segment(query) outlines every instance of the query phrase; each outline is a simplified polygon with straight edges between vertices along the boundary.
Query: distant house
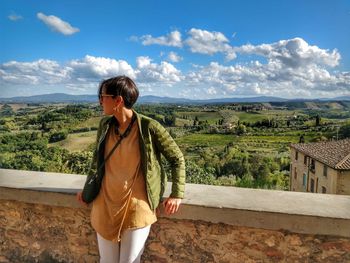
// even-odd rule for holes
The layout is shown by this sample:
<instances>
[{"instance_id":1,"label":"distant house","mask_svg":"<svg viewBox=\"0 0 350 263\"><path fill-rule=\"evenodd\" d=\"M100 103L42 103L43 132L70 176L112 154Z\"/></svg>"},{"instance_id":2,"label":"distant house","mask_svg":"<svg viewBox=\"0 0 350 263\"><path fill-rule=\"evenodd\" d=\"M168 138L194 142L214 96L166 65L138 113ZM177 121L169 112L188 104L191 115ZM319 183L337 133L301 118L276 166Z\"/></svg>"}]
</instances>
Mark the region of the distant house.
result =
<instances>
[{"instance_id":1,"label":"distant house","mask_svg":"<svg viewBox=\"0 0 350 263\"><path fill-rule=\"evenodd\" d=\"M350 139L344 139L346 140L331 141L312 143L305 143L291 144L290 189L292 191L334 194L341 194L350 195Z\"/></svg>"}]
</instances>

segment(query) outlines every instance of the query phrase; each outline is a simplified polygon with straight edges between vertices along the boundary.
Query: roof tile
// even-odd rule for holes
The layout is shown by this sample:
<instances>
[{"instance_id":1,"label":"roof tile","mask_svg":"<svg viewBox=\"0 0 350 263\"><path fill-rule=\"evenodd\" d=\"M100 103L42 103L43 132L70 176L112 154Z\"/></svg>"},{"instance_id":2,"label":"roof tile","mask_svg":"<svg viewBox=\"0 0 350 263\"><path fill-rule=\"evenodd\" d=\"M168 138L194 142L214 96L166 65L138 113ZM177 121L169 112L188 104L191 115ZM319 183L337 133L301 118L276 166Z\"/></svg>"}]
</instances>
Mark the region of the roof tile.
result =
<instances>
[{"instance_id":1,"label":"roof tile","mask_svg":"<svg viewBox=\"0 0 350 263\"><path fill-rule=\"evenodd\" d=\"M335 169L344 170L350 170L350 139L343 139L345 140L331 141L320 142L312 143L305 143L291 144L291 148L292 147L301 152Z\"/></svg>"}]
</instances>

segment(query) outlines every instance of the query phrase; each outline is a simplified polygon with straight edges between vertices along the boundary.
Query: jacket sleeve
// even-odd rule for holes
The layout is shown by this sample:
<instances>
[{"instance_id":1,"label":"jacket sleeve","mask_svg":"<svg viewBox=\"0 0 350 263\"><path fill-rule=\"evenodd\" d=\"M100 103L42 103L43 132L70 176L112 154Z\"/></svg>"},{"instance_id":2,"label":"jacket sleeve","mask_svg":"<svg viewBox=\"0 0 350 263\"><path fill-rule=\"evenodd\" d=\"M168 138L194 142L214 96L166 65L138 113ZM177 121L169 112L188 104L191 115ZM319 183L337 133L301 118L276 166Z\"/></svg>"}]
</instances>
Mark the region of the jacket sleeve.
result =
<instances>
[{"instance_id":1,"label":"jacket sleeve","mask_svg":"<svg viewBox=\"0 0 350 263\"><path fill-rule=\"evenodd\" d=\"M90 167L88 174L88 178L86 179L89 179L89 177L94 175L96 174L97 166L98 153L97 152L97 145L99 141L100 135L101 137L102 125L103 119L101 119L99 125L99 129L98 127L96 139L95 146L93 154L93 156Z\"/></svg>"},{"instance_id":2,"label":"jacket sleeve","mask_svg":"<svg viewBox=\"0 0 350 263\"><path fill-rule=\"evenodd\" d=\"M153 120L153 128L155 145L157 148L164 156L170 164L171 168L172 186L171 197L178 198L183 198L185 189L185 162L184 157L181 151L176 143L171 136L163 126L157 122Z\"/></svg>"}]
</instances>

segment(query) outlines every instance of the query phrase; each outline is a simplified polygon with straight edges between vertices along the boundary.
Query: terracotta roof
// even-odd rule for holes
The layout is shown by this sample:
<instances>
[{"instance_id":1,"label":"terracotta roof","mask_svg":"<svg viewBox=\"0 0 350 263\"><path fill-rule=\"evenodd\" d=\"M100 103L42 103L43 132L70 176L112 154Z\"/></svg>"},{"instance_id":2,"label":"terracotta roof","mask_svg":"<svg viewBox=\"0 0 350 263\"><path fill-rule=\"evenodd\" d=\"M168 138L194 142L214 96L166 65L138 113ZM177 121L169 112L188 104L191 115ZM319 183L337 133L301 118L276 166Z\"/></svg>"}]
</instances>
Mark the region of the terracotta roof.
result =
<instances>
[{"instance_id":1,"label":"terracotta roof","mask_svg":"<svg viewBox=\"0 0 350 263\"><path fill-rule=\"evenodd\" d=\"M331 141L320 142L312 143L305 143L291 144L291 148L292 147L308 156L321 162L335 169L342 170L350 170L350 139L343 139L345 140Z\"/></svg>"}]
</instances>

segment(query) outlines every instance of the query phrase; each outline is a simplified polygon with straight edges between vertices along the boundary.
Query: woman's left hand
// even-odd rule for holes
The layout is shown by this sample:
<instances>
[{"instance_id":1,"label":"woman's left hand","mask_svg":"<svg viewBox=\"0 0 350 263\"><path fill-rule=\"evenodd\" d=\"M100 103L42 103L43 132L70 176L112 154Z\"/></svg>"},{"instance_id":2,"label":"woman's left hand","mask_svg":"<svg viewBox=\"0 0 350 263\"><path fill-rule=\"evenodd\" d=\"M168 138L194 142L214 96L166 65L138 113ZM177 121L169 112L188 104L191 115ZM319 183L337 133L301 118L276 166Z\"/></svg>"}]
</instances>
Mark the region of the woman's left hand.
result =
<instances>
[{"instance_id":1,"label":"woman's left hand","mask_svg":"<svg viewBox=\"0 0 350 263\"><path fill-rule=\"evenodd\" d=\"M176 213L178 210L180 206L182 199L178 198L176 198L168 197L168 198L164 200L163 204L164 210L166 215L170 215Z\"/></svg>"}]
</instances>

